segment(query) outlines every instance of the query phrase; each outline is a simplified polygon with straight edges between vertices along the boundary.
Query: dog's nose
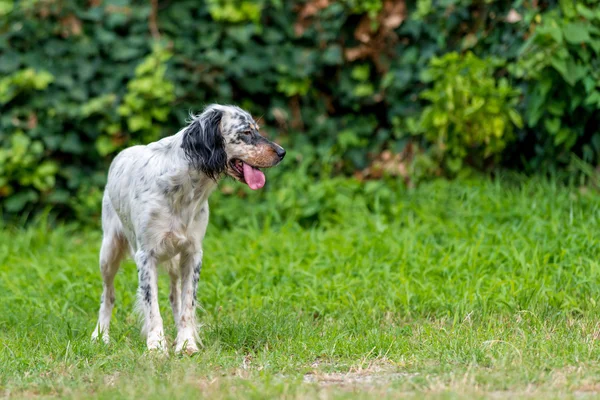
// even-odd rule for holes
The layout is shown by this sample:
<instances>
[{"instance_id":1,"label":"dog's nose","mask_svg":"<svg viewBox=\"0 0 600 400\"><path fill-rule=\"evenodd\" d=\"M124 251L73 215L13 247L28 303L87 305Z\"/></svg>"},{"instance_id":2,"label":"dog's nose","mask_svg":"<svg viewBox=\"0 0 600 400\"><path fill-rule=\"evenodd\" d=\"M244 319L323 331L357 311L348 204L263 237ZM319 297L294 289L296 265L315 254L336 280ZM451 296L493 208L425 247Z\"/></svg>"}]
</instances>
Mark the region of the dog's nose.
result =
<instances>
[{"instance_id":1,"label":"dog's nose","mask_svg":"<svg viewBox=\"0 0 600 400\"><path fill-rule=\"evenodd\" d=\"M281 160L285 157L286 153L285 149L279 146L276 146L276 153L280 159Z\"/></svg>"}]
</instances>

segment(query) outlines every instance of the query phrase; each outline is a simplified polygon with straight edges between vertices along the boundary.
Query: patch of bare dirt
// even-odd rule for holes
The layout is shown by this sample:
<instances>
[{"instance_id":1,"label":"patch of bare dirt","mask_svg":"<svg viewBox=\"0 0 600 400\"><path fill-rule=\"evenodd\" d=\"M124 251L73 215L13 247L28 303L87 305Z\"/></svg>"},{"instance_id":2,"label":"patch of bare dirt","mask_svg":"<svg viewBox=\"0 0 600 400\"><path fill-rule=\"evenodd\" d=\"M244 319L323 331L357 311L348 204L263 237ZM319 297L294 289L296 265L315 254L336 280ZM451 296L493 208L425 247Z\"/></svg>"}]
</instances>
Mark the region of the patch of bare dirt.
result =
<instances>
[{"instance_id":1,"label":"patch of bare dirt","mask_svg":"<svg viewBox=\"0 0 600 400\"><path fill-rule=\"evenodd\" d=\"M326 364L320 360L316 360L311 366L315 369L310 373L304 375L303 381L306 383L317 384L322 387L342 387L366 389L377 388L399 381L411 378L419 374L399 372L392 362L384 358L366 363L362 363L358 365L351 367L348 372L337 372L327 373L316 369Z\"/></svg>"},{"instance_id":2,"label":"patch of bare dirt","mask_svg":"<svg viewBox=\"0 0 600 400\"><path fill-rule=\"evenodd\" d=\"M357 387L355 386L370 387L378 387L384 384L388 384L414 376L413 374L395 372L373 373L367 373L349 372L347 373L310 374L305 374L303 381L306 383L315 383L321 386L339 386L341 387L348 386Z\"/></svg>"}]
</instances>

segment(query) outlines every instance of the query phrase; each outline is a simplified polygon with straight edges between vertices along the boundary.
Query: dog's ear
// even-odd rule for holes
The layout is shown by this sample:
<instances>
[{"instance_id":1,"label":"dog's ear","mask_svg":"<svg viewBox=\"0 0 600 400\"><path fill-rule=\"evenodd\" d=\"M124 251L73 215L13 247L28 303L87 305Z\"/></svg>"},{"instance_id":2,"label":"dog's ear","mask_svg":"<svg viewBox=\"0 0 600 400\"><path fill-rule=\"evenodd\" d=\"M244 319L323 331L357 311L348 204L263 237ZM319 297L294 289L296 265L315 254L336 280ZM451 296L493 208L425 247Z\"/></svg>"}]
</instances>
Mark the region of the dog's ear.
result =
<instances>
[{"instance_id":1,"label":"dog's ear","mask_svg":"<svg viewBox=\"0 0 600 400\"><path fill-rule=\"evenodd\" d=\"M226 168L227 157L224 140L220 129L220 125L222 117L222 112L218 110L209 110L193 120L191 124L187 127L183 134L182 148L186 157L193 167L201 171L210 178L216 181L220 175Z\"/></svg>"}]
</instances>

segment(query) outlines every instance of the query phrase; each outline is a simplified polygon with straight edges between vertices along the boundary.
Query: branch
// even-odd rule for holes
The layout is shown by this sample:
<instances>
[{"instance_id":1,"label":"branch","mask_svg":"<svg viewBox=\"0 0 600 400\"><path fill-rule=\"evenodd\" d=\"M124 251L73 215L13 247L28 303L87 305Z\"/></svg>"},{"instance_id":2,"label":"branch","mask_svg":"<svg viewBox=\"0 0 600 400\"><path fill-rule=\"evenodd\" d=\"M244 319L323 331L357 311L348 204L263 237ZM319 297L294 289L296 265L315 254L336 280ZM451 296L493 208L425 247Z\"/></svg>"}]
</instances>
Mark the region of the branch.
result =
<instances>
[{"instance_id":1,"label":"branch","mask_svg":"<svg viewBox=\"0 0 600 400\"><path fill-rule=\"evenodd\" d=\"M151 12L149 16L149 27L151 34L154 39L160 39L160 33L158 29L157 19L158 13L158 0L151 0Z\"/></svg>"}]
</instances>

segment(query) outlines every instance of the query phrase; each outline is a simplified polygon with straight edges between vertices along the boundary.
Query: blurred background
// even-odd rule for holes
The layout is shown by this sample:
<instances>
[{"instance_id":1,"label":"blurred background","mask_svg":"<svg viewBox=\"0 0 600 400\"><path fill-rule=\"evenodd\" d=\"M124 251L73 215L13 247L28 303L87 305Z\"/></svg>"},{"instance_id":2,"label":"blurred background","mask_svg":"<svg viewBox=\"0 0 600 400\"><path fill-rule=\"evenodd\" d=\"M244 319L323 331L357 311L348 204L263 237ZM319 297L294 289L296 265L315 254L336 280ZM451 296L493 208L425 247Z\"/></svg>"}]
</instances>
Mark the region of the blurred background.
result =
<instances>
[{"instance_id":1,"label":"blurred background","mask_svg":"<svg viewBox=\"0 0 600 400\"><path fill-rule=\"evenodd\" d=\"M304 224L336 219L346 199L367 198L366 206L376 210L393 201L399 189L416 187L422 181L442 178L459 179L508 171L524 174L595 170L600 152L600 2L595 0L574 1L406 0L205 0L0 0L0 205L3 218L23 222L45 209L65 219L98 224L101 194L110 160L124 147L151 142L180 130L189 114L210 103L234 103L250 111L260 123L263 133L286 147L289 155L281 166L268 172L267 188L255 194L229 180L220 185L214 217L218 225L239 224L250 204L270 219L292 218ZM260 200L267 196L277 203L277 210Z\"/></svg>"}]
</instances>

